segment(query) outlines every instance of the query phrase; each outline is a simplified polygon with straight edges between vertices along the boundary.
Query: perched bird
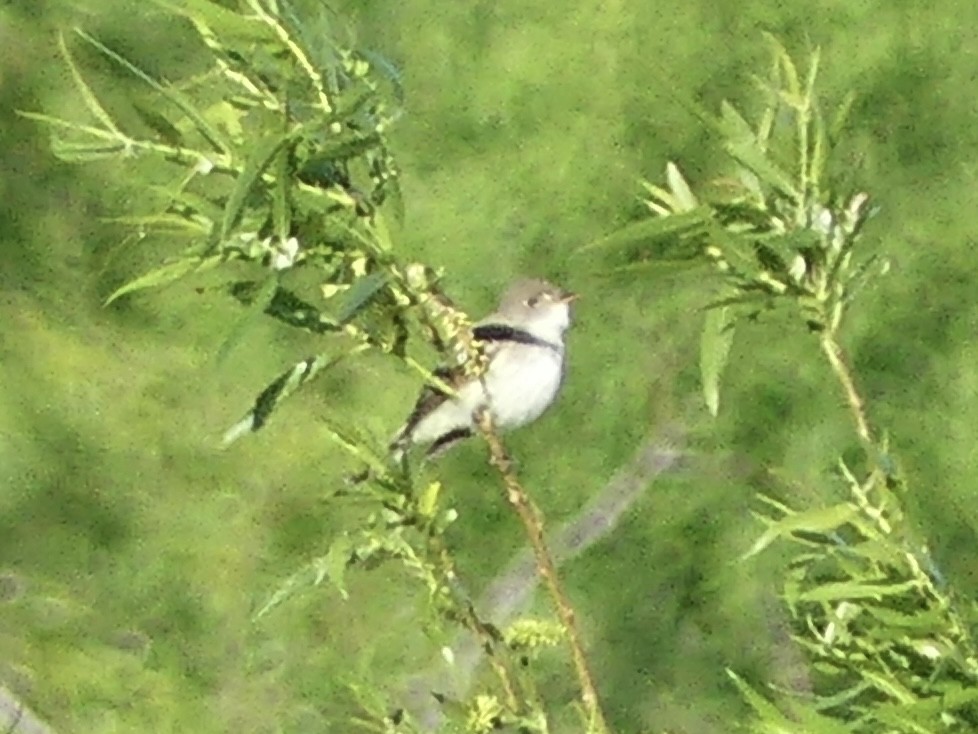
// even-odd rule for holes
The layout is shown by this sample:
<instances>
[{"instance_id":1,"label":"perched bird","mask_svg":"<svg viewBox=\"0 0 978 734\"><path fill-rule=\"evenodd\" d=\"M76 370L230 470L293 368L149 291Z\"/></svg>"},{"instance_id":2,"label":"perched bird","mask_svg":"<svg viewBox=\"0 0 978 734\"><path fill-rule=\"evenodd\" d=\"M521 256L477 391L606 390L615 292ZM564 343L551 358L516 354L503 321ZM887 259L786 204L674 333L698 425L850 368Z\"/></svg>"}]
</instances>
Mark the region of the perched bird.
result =
<instances>
[{"instance_id":1,"label":"perched bird","mask_svg":"<svg viewBox=\"0 0 978 734\"><path fill-rule=\"evenodd\" d=\"M481 379L466 376L462 366L440 368L433 373L456 391L455 397L434 386L425 386L410 416L394 437L390 447L394 459L399 462L410 447L417 444L427 445L426 458L440 454L475 432L475 413L487 406L495 426L503 430L520 427L537 419L554 401L562 385L565 368L565 333L570 324L570 304L577 296L542 280L526 279L515 282L502 297L497 311L473 326L473 337L484 344L487 366Z\"/></svg>"}]
</instances>

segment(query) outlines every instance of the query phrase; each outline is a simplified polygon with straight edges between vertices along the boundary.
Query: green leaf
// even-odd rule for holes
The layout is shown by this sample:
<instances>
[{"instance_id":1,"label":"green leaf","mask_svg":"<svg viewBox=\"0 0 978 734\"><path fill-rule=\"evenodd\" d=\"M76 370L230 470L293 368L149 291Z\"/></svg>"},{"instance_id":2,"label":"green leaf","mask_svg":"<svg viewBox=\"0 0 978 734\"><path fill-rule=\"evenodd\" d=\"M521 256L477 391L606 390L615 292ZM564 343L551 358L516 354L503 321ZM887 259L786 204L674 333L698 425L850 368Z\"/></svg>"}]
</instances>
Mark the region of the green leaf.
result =
<instances>
[{"instance_id":1,"label":"green leaf","mask_svg":"<svg viewBox=\"0 0 978 734\"><path fill-rule=\"evenodd\" d=\"M184 16L195 23L216 32L218 31L237 40L249 42L274 40L272 29L256 17L237 13L211 0L181 0L177 2L169 2L165 0L152 0L158 5L176 14Z\"/></svg>"},{"instance_id":2,"label":"green leaf","mask_svg":"<svg viewBox=\"0 0 978 734\"><path fill-rule=\"evenodd\" d=\"M349 562L353 548L353 543L345 533L335 539L326 555L314 559L284 581L254 615L256 621L265 616L286 601L301 592L321 585L324 580L329 579L338 590L344 601L349 597L344 585L344 571Z\"/></svg>"},{"instance_id":3,"label":"green leaf","mask_svg":"<svg viewBox=\"0 0 978 734\"><path fill-rule=\"evenodd\" d=\"M673 215L642 219L626 225L614 233L594 241L578 249L576 254L602 249L624 249L639 244L643 244L667 236L687 234L698 231L711 217L710 209L706 207L699 207L693 210Z\"/></svg>"},{"instance_id":4,"label":"green leaf","mask_svg":"<svg viewBox=\"0 0 978 734\"><path fill-rule=\"evenodd\" d=\"M87 42L103 54L141 80L176 106L188 117L201 135L216 152L226 155L230 147L217 130L204 119L192 102L178 91L167 85L162 84L122 56L113 51L95 39L79 29L75 32Z\"/></svg>"},{"instance_id":5,"label":"green leaf","mask_svg":"<svg viewBox=\"0 0 978 734\"><path fill-rule=\"evenodd\" d=\"M221 344L217 352L216 359L217 364L223 364L227 357L248 331L250 327L259 321L275 295L279 284L278 273L273 273L267 276L243 314L239 317Z\"/></svg>"},{"instance_id":6,"label":"green leaf","mask_svg":"<svg viewBox=\"0 0 978 734\"><path fill-rule=\"evenodd\" d=\"M177 260L166 264L143 275L125 284L112 293L105 302L107 306L122 296L140 290L163 286L176 281L192 273L199 272L209 269L217 265L224 259L220 256L200 257L195 256Z\"/></svg>"},{"instance_id":7,"label":"green leaf","mask_svg":"<svg viewBox=\"0 0 978 734\"><path fill-rule=\"evenodd\" d=\"M729 142L738 144L756 141L755 134L749 123L740 114L734 106L724 100L721 104L721 115L717 125L722 134L727 138Z\"/></svg>"},{"instance_id":8,"label":"green leaf","mask_svg":"<svg viewBox=\"0 0 978 734\"><path fill-rule=\"evenodd\" d=\"M97 97L85 81L73 59L62 33L58 34L58 42L60 50L70 71L74 81L82 96L86 106L105 128L121 140L126 138L99 101Z\"/></svg>"},{"instance_id":9,"label":"green leaf","mask_svg":"<svg viewBox=\"0 0 978 734\"><path fill-rule=\"evenodd\" d=\"M797 734L797 725L789 719L776 707L759 694L748 684L731 670L727 669L727 675L734 683L741 695L760 718L762 725L759 729L772 734Z\"/></svg>"},{"instance_id":10,"label":"green leaf","mask_svg":"<svg viewBox=\"0 0 978 734\"><path fill-rule=\"evenodd\" d=\"M111 217L104 218L105 221L137 228L169 233L181 233L205 235L209 232L209 228L194 218L171 213L162 213L158 214Z\"/></svg>"},{"instance_id":11,"label":"green leaf","mask_svg":"<svg viewBox=\"0 0 978 734\"><path fill-rule=\"evenodd\" d=\"M268 136L256 146L241 172L236 178L234 187L225 206L222 218L219 237L222 242L227 240L231 232L240 219L249 195L266 170L282 149L286 145L296 136L295 132L284 134L278 133Z\"/></svg>"},{"instance_id":12,"label":"green leaf","mask_svg":"<svg viewBox=\"0 0 978 734\"><path fill-rule=\"evenodd\" d=\"M798 532L804 532L816 534L833 532L858 515L858 509L853 505L846 502L828 507L814 509L789 515L777 521L773 521L767 529L741 558L746 559L758 554L777 540Z\"/></svg>"},{"instance_id":13,"label":"green leaf","mask_svg":"<svg viewBox=\"0 0 978 734\"><path fill-rule=\"evenodd\" d=\"M347 600L349 595L345 585L345 572L349 564L354 548L354 544L351 538L345 533L334 539L326 555L320 560L319 569L321 574L320 581L324 577L328 579L338 591L343 600Z\"/></svg>"},{"instance_id":14,"label":"green leaf","mask_svg":"<svg viewBox=\"0 0 978 734\"><path fill-rule=\"evenodd\" d=\"M378 271L357 279L346 293L336 316L337 321L344 324L348 322L368 305L373 298L387 283L388 277L386 273Z\"/></svg>"},{"instance_id":15,"label":"green leaf","mask_svg":"<svg viewBox=\"0 0 978 734\"><path fill-rule=\"evenodd\" d=\"M667 181L677 206L677 211L683 212L695 210L698 206L698 202L682 174L674 163L668 162L666 169L666 173Z\"/></svg>"},{"instance_id":16,"label":"green leaf","mask_svg":"<svg viewBox=\"0 0 978 734\"><path fill-rule=\"evenodd\" d=\"M437 481L431 481L420 494L418 503L419 513L426 518L430 518L434 516L438 508L438 503L442 488L441 482Z\"/></svg>"},{"instance_id":17,"label":"green leaf","mask_svg":"<svg viewBox=\"0 0 978 734\"><path fill-rule=\"evenodd\" d=\"M730 103L723 102L721 106L721 117L717 125L726 138L724 146L727 152L763 182L787 195L795 202L800 201L800 196L791 177L772 162L759 143L751 126Z\"/></svg>"},{"instance_id":18,"label":"green leaf","mask_svg":"<svg viewBox=\"0 0 978 734\"><path fill-rule=\"evenodd\" d=\"M179 129L157 110L140 103L134 101L133 108L144 124L152 130L163 142L176 148L185 147L185 142Z\"/></svg>"},{"instance_id":19,"label":"green leaf","mask_svg":"<svg viewBox=\"0 0 978 734\"><path fill-rule=\"evenodd\" d=\"M728 141L725 146L729 154L748 169L762 181L791 199L795 203L800 201L801 197L790 176L772 162L754 141L744 141L738 142Z\"/></svg>"},{"instance_id":20,"label":"green leaf","mask_svg":"<svg viewBox=\"0 0 978 734\"><path fill-rule=\"evenodd\" d=\"M707 311L701 336L700 353L700 372L704 399L712 416L717 417L719 408L720 380L727 363L734 335L734 322L731 307L720 307Z\"/></svg>"},{"instance_id":21,"label":"green leaf","mask_svg":"<svg viewBox=\"0 0 978 734\"><path fill-rule=\"evenodd\" d=\"M863 583L856 581L837 582L822 584L808 591L802 592L797 598L801 601L824 602L843 601L861 599L881 599L887 596L901 595L918 587L919 583L915 578L901 583L885 584Z\"/></svg>"},{"instance_id":22,"label":"green leaf","mask_svg":"<svg viewBox=\"0 0 978 734\"><path fill-rule=\"evenodd\" d=\"M259 393L252 407L244 417L224 434L222 445L226 447L245 434L251 432L256 432L264 426L272 414L284 400L315 377L318 373L335 365L347 355L342 355L331 360L321 355L302 360L286 371L282 373Z\"/></svg>"},{"instance_id":23,"label":"green leaf","mask_svg":"<svg viewBox=\"0 0 978 734\"><path fill-rule=\"evenodd\" d=\"M55 136L51 142L52 153L59 159L67 163L85 163L114 158L126 152L128 146L123 142L113 142L105 143L101 142L87 143L68 141Z\"/></svg>"},{"instance_id":24,"label":"green leaf","mask_svg":"<svg viewBox=\"0 0 978 734\"><path fill-rule=\"evenodd\" d=\"M271 189L271 204L273 229L277 236L279 242L286 242L291 235L292 217L289 195L289 182L294 179L293 174L289 169L289 151L285 146L278 150L275 158L274 183Z\"/></svg>"}]
</instances>

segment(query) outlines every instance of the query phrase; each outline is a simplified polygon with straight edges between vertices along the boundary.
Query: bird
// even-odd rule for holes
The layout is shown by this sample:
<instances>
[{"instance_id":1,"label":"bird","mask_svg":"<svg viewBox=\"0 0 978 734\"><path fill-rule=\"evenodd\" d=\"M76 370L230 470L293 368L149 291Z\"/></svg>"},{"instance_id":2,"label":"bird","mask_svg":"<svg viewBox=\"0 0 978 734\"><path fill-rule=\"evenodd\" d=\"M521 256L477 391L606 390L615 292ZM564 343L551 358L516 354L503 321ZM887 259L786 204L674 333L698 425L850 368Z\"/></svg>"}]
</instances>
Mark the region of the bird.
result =
<instances>
[{"instance_id":1,"label":"bird","mask_svg":"<svg viewBox=\"0 0 978 734\"><path fill-rule=\"evenodd\" d=\"M566 362L566 333L571 323L571 305L579 296L541 279L526 278L515 281L502 295L497 310L472 326L472 337L483 345L486 365L481 377L467 375L462 364L436 369L432 374L455 390L454 395L431 383L424 387L407 419L394 436L389 447L393 461L401 463L412 446L425 445L424 459L431 459L444 453L475 433L477 414L484 408L488 408L494 426L504 431L521 427L538 419L554 402L564 382Z\"/></svg>"}]
</instances>

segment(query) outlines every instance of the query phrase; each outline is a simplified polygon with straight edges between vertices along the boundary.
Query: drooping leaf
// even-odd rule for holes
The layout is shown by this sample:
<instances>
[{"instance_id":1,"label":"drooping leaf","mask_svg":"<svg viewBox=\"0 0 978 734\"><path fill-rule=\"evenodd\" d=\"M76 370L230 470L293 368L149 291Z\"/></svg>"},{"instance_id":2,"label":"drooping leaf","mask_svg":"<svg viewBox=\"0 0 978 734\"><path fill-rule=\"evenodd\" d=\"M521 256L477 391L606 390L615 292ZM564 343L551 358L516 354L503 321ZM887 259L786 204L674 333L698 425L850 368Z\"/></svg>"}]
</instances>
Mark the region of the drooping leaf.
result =
<instances>
[{"instance_id":1,"label":"drooping leaf","mask_svg":"<svg viewBox=\"0 0 978 734\"><path fill-rule=\"evenodd\" d=\"M226 447L247 433L259 431L283 401L324 371L330 369L344 359L363 350L355 349L331 359L322 354L302 360L280 375L262 390L250 411L224 434L222 445Z\"/></svg>"},{"instance_id":2,"label":"drooping leaf","mask_svg":"<svg viewBox=\"0 0 978 734\"><path fill-rule=\"evenodd\" d=\"M730 349L734 338L735 326L732 307L726 306L711 309L706 312L700 345L700 369L701 383L704 399L709 411L714 418L718 415L720 396L720 382L729 357Z\"/></svg>"},{"instance_id":3,"label":"drooping leaf","mask_svg":"<svg viewBox=\"0 0 978 734\"><path fill-rule=\"evenodd\" d=\"M107 57L145 83L183 112L215 152L222 154L226 154L230 148L228 142L224 140L222 135L200 114L193 103L183 94L169 85L162 84L124 57L120 55L80 29L76 29L76 33L83 39Z\"/></svg>"},{"instance_id":4,"label":"drooping leaf","mask_svg":"<svg viewBox=\"0 0 978 734\"><path fill-rule=\"evenodd\" d=\"M270 273L266 278L255 295L252 302L243 313L237 319L218 349L215 359L217 364L223 364L227 357L252 326L256 324L264 314L276 293L279 283L278 273Z\"/></svg>"},{"instance_id":5,"label":"drooping leaf","mask_svg":"<svg viewBox=\"0 0 978 734\"><path fill-rule=\"evenodd\" d=\"M167 285L176 281L192 273L201 272L216 266L225 259L221 256L213 256L205 257L193 256L179 259L166 264L143 275L125 284L112 293L106 300L105 305L108 305L122 296L137 291Z\"/></svg>"},{"instance_id":6,"label":"drooping leaf","mask_svg":"<svg viewBox=\"0 0 978 734\"><path fill-rule=\"evenodd\" d=\"M248 197L256 187L262 176L282 149L297 135L294 131L286 134L278 133L271 134L257 144L241 172L236 178L234 187L227 201L222 216L219 237L221 242L226 241L233 229L240 220Z\"/></svg>"},{"instance_id":7,"label":"drooping leaf","mask_svg":"<svg viewBox=\"0 0 978 734\"><path fill-rule=\"evenodd\" d=\"M76 86L81 94L86 106L101 124L119 140L124 140L126 136L121 131L101 104L97 96L88 85L74 61L63 35L59 33L58 38L59 48L72 76Z\"/></svg>"}]
</instances>

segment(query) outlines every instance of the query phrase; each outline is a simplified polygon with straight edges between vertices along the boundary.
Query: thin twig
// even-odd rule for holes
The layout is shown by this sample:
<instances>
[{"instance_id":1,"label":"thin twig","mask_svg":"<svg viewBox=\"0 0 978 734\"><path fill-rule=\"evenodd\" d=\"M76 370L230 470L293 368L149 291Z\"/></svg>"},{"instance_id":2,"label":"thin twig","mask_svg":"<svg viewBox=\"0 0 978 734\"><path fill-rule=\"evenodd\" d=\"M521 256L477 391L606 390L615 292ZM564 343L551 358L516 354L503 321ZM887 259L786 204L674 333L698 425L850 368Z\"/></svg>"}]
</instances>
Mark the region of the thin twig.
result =
<instances>
[{"instance_id":1,"label":"thin twig","mask_svg":"<svg viewBox=\"0 0 978 734\"><path fill-rule=\"evenodd\" d=\"M517 478L510 459L501 440L495 431L488 411L482 410L478 417L478 425L490 448L491 462L501 474L506 490L506 499L514 508L523 524L532 547L538 571L554 602L559 617L567 635L581 692L581 698L587 716L589 731L598 734L605 734L609 731L601 707L593 677L589 669L583 643L577 625L574 611L560 583L555 564L546 543L542 518L537 508Z\"/></svg>"},{"instance_id":2,"label":"thin twig","mask_svg":"<svg viewBox=\"0 0 978 734\"><path fill-rule=\"evenodd\" d=\"M520 698L517 693L516 674L512 671L506 652L499 648L498 639L493 633L490 624L480 617L471 599L463 592L458 582L453 558L441 538L433 538L432 544L441 566L462 624L475 635L488 658L489 663L505 694L508 707L516 713L521 713Z\"/></svg>"},{"instance_id":3,"label":"thin twig","mask_svg":"<svg viewBox=\"0 0 978 734\"><path fill-rule=\"evenodd\" d=\"M850 369L846 361L844 353L841 347L830 332L826 332L821 339L821 347L841 385L855 422L858 435L869 446L875 445L866 414L864 402L857 389Z\"/></svg>"}]
</instances>

